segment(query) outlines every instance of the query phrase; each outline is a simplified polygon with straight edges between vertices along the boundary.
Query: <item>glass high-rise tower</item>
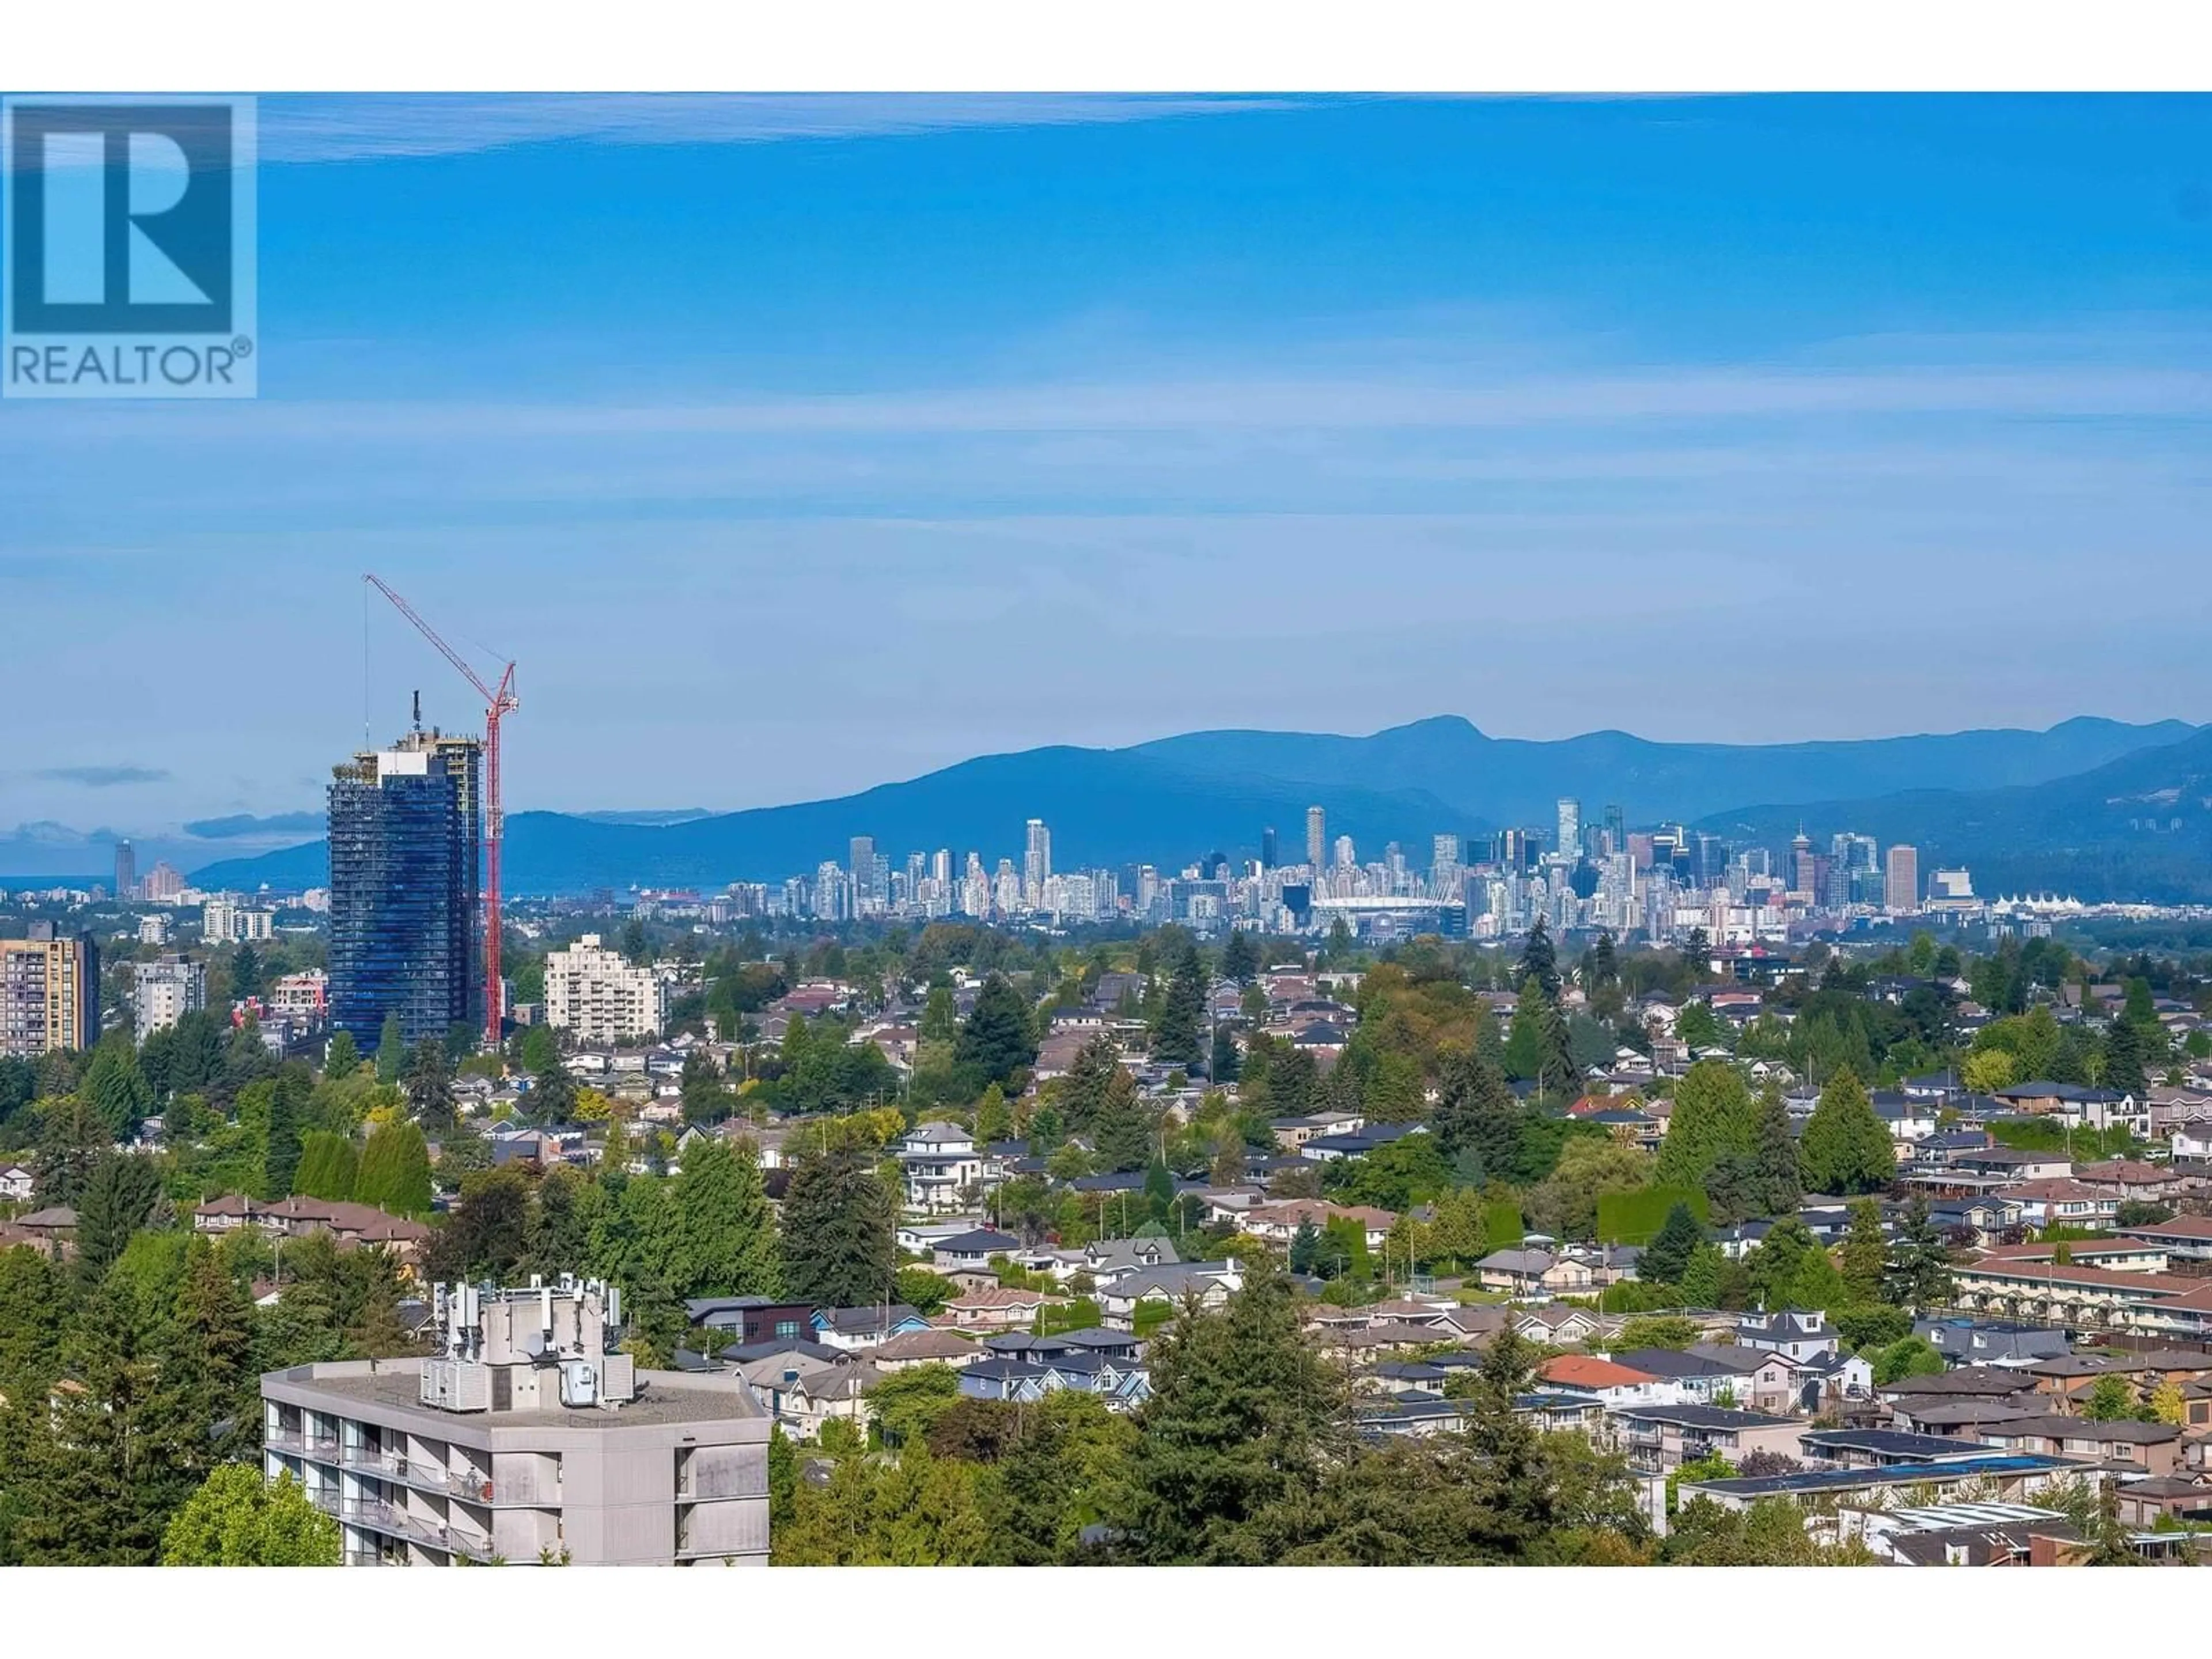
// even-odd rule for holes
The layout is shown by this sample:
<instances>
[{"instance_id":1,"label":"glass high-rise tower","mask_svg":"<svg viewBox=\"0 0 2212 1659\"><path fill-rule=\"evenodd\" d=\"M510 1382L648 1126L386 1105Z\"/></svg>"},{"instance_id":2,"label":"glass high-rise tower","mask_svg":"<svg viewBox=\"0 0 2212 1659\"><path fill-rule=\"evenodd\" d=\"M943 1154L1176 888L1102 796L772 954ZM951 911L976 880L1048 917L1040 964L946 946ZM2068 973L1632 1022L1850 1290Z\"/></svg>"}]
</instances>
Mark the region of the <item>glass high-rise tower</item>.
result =
<instances>
[{"instance_id":1,"label":"glass high-rise tower","mask_svg":"<svg viewBox=\"0 0 2212 1659\"><path fill-rule=\"evenodd\" d=\"M386 1017L397 1012L405 1042L444 1038L453 1024L483 1024L478 914L482 802L480 741L416 729L388 750L362 752L334 770L328 799L331 875L329 998L331 1023L368 1052L378 1046Z\"/></svg>"}]
</instances>

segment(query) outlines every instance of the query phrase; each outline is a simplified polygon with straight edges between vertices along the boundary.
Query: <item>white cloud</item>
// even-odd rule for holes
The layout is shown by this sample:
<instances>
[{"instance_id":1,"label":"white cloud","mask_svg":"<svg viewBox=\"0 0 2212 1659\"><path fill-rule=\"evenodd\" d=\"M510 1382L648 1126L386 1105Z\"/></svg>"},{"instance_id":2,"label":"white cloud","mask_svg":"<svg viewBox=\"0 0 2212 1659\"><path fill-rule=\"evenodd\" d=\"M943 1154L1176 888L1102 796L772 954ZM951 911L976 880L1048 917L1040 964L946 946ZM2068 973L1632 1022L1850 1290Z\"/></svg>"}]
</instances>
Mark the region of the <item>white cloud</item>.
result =
<instances>
[{"instance_id":1,"label":"white cloud","mask_svg":"<svg viewBox=\"0 0 2212 1659\"><path fill-rule=\"evenodd\" d=\"M264 163L318 163L392 157L444 155L563 140L623 144L746 143L788 140L908 136L968 128L1118 123L1295 106L1297 100L1254 97L1040 94L567 94L295 96L266 98L260 106L260 155Z\"/></svg>"}]
</instances>

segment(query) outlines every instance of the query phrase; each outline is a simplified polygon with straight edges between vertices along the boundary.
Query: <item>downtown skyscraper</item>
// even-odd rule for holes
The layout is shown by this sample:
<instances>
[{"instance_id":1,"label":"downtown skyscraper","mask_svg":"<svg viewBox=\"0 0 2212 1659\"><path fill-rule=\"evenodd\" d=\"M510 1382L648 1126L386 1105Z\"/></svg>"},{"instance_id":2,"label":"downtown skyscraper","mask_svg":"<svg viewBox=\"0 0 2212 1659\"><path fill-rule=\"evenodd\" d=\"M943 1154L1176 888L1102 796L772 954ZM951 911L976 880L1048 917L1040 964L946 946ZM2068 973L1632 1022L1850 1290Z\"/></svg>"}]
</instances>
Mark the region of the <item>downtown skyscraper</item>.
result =
<instances>
[{"instance_id":1,"label":"downtown skyscraper","mask_svg":"<svg viewBox=\"0 0 2212 1659\"><path fill-rule=\"evenodd\" d=\"M417 728L387 750L364 751L334 769L328 796L331 877L329 990L331 1024L350 1035L365 1053L378 1047L386 1018L397 1014L404 1042L444 1038L453 1024L483 1024L478 950L482 793L480 741Z\"/></svg>"}]
</instances>

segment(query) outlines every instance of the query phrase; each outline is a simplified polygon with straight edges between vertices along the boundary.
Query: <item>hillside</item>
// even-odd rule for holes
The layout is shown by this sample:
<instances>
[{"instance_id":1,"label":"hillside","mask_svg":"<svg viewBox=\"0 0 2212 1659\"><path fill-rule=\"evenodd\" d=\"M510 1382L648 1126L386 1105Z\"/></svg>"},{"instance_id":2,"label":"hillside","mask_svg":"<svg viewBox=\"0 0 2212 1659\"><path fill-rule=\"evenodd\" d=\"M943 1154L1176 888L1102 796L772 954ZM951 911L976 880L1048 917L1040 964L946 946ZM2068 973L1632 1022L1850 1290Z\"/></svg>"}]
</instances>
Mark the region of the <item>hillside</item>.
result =
<instances>
[{"instance_id":1,"label":"hillside","mask_svg":"<svg viewBox=\"0 0 2212 1659\"><path fill-rule=\"evenodd\" d=\"M2203 729L2179 742L2136 751L2077 775L2032 785L1987 790L1920 790L1862 799L1776 804L1713 814L1697 826L1722 836L1769 842L1788 838L1801 822L1816 836L1848 826L1874 836L1881 842L1906 842L1918 848L1923 872L1939 863L1964 864L1973 871L1977 891L1984 895L2056 890L2090 901L2125 898L2172 902L2212 900L2212 729Z\"/></svg>"},{"instance_id":2,"label":"hillside","mask_svg":"<svg viewBox=\"0 0 2212 1659\"><path fill-rule=\"evenodd\" d=\"M1550 823L1559 796L1577 796L1589 818L1619 801L1635 822L1706 817L1746 802L1844 802L1937 787L1977 790L2045 784L2195 733L2180 721L2140 726L2083 717L2039 732L2008 729L1832 743L1747 746L1661 744L1610 731L1553 742L1492 738L1459 717L1439 717L1362 737L1246 732L1203 732L1114 750L1052 747L980 758L848 797L659 823L624 822L621 814L510 813L507 863L513 891L553 892L632 885L717 885L732 879L775 879L846 857L849 836L867 833L888 855L939 847L1018 857L1024 819L1040 816L1052 827L1055 860L1063 868L1148 860L1174 866L1215 848L1237 858L1255 854L1263 827L1276 828L1285 860L1303 855L1304 808L1317 802L1328 811L1328 835L1350 834L1366 854L1396 839L1422 864L1436 832L1480 836L1504 823ZM325 878L320 842L196 871L205 885L296 887Z\"/></svg>"}]
</instances>

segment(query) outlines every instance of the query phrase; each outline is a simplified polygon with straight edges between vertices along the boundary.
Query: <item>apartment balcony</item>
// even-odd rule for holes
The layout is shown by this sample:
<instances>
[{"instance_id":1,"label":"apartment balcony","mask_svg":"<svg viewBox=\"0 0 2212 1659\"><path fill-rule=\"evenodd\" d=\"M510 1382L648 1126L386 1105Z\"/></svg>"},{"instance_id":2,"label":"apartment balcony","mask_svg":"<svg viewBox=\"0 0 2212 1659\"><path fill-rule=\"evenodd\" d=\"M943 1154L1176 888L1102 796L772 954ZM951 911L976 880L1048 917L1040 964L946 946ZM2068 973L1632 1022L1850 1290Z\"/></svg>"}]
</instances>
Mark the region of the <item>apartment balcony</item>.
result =
<instances>
[{"instance_id":1,"label":"apartment balcony","mask_svg":"<svg viewBox=\"0 0 2212 1659\"><path fill-rule=\"evenodd\" d=\"M489 1561L494 1553L489 1536L408 1514L392 1505L373 1500L349 1500L338 1509L341 1518L357 1527L417 1543L446 1553L463 1555L477 1561Z\"/></svg>"},{"instance_id":2,"label":"apartment balcony","mask_svg":"<svg viewBox=\"0 0 2212 1659\"><path fill-rule=\"evenodd\" d=\"M380 1454L361 1448L350 1448L344 1455L345 1466L367 1477L481 1505L532 1505L528 1496L501 1492L488 1477L477 1473L455 1474L440 1463L411 1460L401 1454Z\"/></svg>"}]
</instances>

